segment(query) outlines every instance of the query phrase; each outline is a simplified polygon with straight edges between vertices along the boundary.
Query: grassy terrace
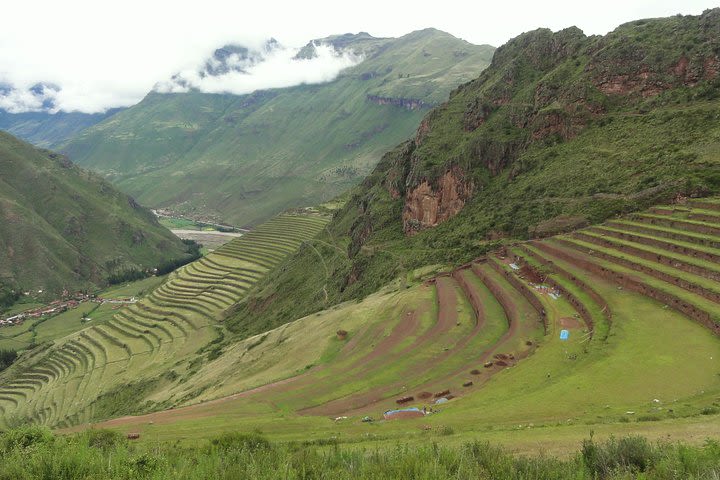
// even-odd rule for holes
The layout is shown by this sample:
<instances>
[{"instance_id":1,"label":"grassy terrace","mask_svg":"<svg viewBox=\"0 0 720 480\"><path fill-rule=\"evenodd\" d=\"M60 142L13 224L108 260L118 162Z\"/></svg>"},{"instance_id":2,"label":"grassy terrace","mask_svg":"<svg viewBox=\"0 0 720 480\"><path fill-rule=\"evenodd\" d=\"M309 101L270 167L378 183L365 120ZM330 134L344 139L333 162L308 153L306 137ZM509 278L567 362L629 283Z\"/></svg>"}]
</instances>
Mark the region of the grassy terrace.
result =
<instances>
[{"instance_id":1,"label":"grassy terrace","mask_svg":"<svg viewBox=\"0 0 720 480\"><path fill-rule=\"evenodd\" d=\"M117 310L109 306L86 305L43 321L6 329L0 343L16 347L23 342L50 340L46 348L30 350L0 378L0 422L5 426L30 421L55 426L88 422L121 408L124 396L118 393L134 384L133 400L139 407L144 399L163 397L163 392L172 389L182 376L191 375L206 361L205 348L223 336L222 318L225 310L242 299L246 292L267 272L323 228L326 218L300 215L284 215L275 218L257 229L227 244L213 253L169 275L165 283L141 286L152 291L136 304ZM109 295L122 296L131 293L116 287ZM80 321L86 314L92 319L85 324Z\"/></svg>"},{"instance_id":2,"label":"grassy terrace","mask_svg":"<svg viewBox=\"0 0 720 480\"><path fill-rule=\"evenodd\" d=\"M151 439L178 439L191 445L210 435L227 430L261 430L276 440L324 441L331 437L354 446L357 442L388 445L397 439L422 442L426 432L451 431L444 443L480 438L530 449L541 445L550 451L568 451L592 428L603 438L614 432L644 431L654 438L667 431L696 442L719 427L712 405L720 393L717 377L720 348L713 322L718 315L719 265L706 257L720 239L712 230L720 225L704 221L707 232L688 231L668 223L684 224L694 208L658 210L651 215L667 222L651 223L640 220L645 214L545 240L517 244L454 271L408 285L400 280L359 302L341 304L231 345L217 358L203 365L192 379L167 390L175 398L187 398L178 409L107 421L104 425L123 431L137 431ZM401 421L359 422L364 415L381 419L381 412L398 407L431 405L440 392L455 397L434 415ZM571 332L568 341L559 339L561 329ZM343 340L334 333L341 328L349 333ZM693 420L702 410L711 416ZM327 418L348 417L335 423ZM560 297L549 294L556 288Z\"/></svg>"},{"instance_id":3,"label":"grassy terrace","mask_svg":"<svg viewBox=\"0 0 720 480\"><path fill-rule=\"evenodd\" d=\"M175 273L137 304L116 312L104 321L57 341L44 351L30 351L15 368L12 378L0 387L0 411L8 425L23 419L54 426L79 428L104 418L108 428L142 433L140 442L169 439L192 445L225 431L260 430L276 441L331 441L387 446L398 440L421 442L438 434L450 445L479 438L508 444L521 450L570 451L593 429L601 439L613 433L640 431L655 439L668 434L697 443L720 430L714 404L720 396L717 361L720 351L715 324L720 308L720 263L713 261L720 225L708 222L710 209L704 206L702 232L682 228L697 209L687 205L684 209L664 208L553 238L515 244L455 270L429 278L410 274L359 302L348 302L234 343L223 342L222 313L263 277L268 267L251 260L267 247L262 263L271 263L292 243L323 227L323 221L312 218L294 227L292 218L278 219ZM436 394L453 398L428 417L398 421L378 421L384 411L401 406L431 406ZM125 412L160 410L146 415L126 417ZM569 340L559 339L560 330L569 330ZM366 414L377 420L369 424L360 421ZM642 218L661 218L662 222L646 222ZM240 242L253 242L246 250Z\"/></svg>"}]
</instances>

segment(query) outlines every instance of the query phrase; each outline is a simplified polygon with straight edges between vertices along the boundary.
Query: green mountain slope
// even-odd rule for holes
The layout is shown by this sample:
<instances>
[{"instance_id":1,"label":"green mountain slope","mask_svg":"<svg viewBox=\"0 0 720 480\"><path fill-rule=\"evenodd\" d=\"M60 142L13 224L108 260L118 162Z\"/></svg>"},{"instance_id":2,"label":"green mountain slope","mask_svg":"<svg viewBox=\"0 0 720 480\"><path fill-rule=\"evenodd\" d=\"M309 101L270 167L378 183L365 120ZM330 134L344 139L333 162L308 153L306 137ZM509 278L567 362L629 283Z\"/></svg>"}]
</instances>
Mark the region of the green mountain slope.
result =
<instances>
[{"instance_id":1,"label":"green mountain slope","mask_svg":"<svg viewBox=\"0 0 720 480\"><path fill-rule=\"evenodd\" d=\"M89 114L80 112L59 112L54 114L46 112L9 113L0 109L0 130L3 130L36 146L44 148L54 148L67 142L71 138L90 126L94 125L118 112L121 109L111 109L104 113Z\"/></svg>"},{"instance_id":2,"label":"green mountain slope","mask_svg":"<svg viewBox=\"0 0 720 480\"><path fill-rule=\"evenodd\" d=\"M720 8L701 15L637 21L620 26L605 37L587 37L575 27L555 33L544 29L523 34L496 51L491 66L477 78L453 91L448 102L435 108L425 117L413 138L386 154L373 173L357 189L320 238L329 245L321 249L327 271L316 269L317 253L305 252L268 279L262 291L242 305L230 323L239 332L251 334L349 298L363 297L405 272L425 265L466 263L508 237L523 238L551 235L680 196L703 196L720 190L720 89L718 47L720 40Z\"/></svg>"},{"instance_id":3,"label":"green mountain slope","mask_svg":"<svg viewBox=\"0 0 720 480\"><path fill-rule=\"evenodd\" d=\"M45 296L53 296L64 289L86 288L105 283L109 275L131 268L144 269L155 267L163 263L188 257L185 245L156 221L152 213L96 175L77 167L61 155L37 149L5 133L0 133L0 280L3 289L42 291Z\"/></svg>"},{"instance_id":4,"label":"green mountain slope","mask_svg":"<svg viewBox=\"0 0 720 480\"><path fill-rule=\"evenodd\" d=\"M475 46L439 31L430 29L412 33L398 39L376 39L364 34L331 37L325 41L365 54L366 60L346 70L334 82L258 92L244 96L203 94L198 92L171 94L151 93L140 103L83 132L62 148L74 161L104 174L122 189L137 197L142 203L155 207L169 207L182 212L216 217L238 224L254 224L284 209L329 199L360 181L375 165L384 151L410 134L424 114L424 109L445 99L452 88L474 77L488 64L493 48L488 46ZM300 52L300 56L310 56L314 47L310 44Z\"/></svg>"}]
</instances>

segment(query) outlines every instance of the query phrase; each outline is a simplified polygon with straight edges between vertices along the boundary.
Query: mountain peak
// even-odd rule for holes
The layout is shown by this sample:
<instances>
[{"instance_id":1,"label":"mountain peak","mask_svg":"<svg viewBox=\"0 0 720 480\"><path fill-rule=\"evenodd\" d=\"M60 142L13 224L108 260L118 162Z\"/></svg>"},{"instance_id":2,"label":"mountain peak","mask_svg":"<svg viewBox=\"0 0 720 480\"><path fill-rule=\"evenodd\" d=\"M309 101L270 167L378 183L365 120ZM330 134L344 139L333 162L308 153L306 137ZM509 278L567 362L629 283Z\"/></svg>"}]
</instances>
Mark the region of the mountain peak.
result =
<instances>
[{"instance_id":1,"label":"mountain peak","mask_svg":"<svg viewBox=\"0 0 720 480\"><path fill-rule=\"evenodd\" d=\"M311 59L317 56L316 46L321 45L329 45L338 51L345 51L349 50L356 54L368 56L376 51L379 46L391 39L374 37L366 32L359 32L356 34L350 33L340 34L312 40L299 50L295 58L298 59Z\"/></svg>"}]
</instances>

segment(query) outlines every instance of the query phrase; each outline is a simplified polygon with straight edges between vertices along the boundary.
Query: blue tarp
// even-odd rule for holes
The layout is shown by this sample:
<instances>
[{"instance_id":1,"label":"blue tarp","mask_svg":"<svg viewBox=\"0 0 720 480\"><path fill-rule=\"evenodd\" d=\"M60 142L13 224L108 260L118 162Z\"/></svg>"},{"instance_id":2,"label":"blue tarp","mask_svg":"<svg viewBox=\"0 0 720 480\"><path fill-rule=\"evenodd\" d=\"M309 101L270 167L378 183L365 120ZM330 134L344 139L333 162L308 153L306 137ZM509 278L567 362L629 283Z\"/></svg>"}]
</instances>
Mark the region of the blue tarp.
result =
<instances>
[{"instance_id":1,"label":"blue tarp","mask_svg":"<svg viewBox=\"0 0 720 480\"><path fill-rule=\"evenodd\" d=\"M560 339L563 340L567 340L569 337L569 331L565 329L562 329L560 333Z\"/></svg>"}]
</instances>

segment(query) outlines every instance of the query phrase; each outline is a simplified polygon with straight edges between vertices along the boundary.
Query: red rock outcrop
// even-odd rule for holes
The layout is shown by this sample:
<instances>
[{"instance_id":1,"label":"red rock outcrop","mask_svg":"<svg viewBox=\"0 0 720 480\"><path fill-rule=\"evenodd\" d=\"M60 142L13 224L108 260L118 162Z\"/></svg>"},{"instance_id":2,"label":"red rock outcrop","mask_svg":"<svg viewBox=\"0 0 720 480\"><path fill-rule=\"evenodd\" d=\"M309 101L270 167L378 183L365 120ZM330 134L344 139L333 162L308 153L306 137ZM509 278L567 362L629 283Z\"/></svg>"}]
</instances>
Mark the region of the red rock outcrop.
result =
<instances>
[{"instance_id":1,"label":"red rock outcrop","mask_svg":"<svg viewBox=\"0 0 720 480\"><path fill-rule=\"evenodd\" d=\"M691 59L683 55L667 73L675 80L669 81L667 75L650 71L646 66L633 74L603 75L596 76L594 83L603 94L622 95L638 94L644 98L655 96L679 84L692 87L704 80L712 80L718 77L720 70L720 61L717 56L711 56L704 58L695 58Z\"/></svg>"},{"instance_id":2,"label":"red rock outcrop","mask_svg":"<svg viewBox=\"0 0 720 480\"><path fill-rule=\"evenodd\" d=\"M466 179L461 169L454 167L439 178L434 186L426 180L407 192L403 214L403 225L405 233L411 235L423 229L436 226L457 214L463 207L472 194L474 185Z\"/></svg>"}]
</instances>

